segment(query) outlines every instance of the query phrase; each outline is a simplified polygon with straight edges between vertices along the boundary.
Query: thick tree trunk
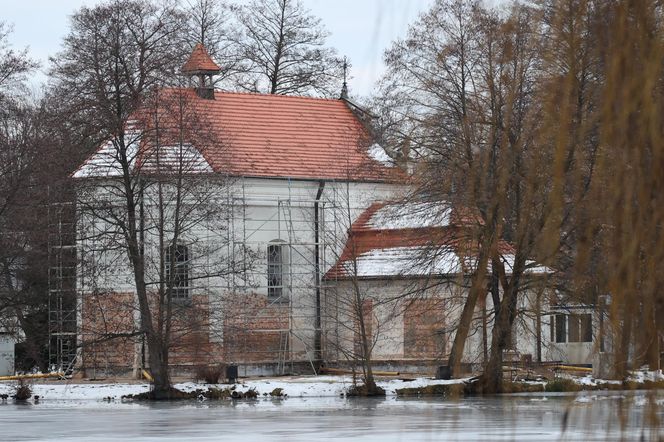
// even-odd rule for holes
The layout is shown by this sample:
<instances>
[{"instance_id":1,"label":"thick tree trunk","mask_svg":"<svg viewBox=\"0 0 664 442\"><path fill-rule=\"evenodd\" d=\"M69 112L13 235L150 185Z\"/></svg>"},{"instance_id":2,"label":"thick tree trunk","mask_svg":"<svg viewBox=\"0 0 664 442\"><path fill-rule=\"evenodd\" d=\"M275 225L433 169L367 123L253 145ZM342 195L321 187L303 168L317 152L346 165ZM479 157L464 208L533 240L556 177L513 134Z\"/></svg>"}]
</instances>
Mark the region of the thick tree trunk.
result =
<instances>
[{"instance_id":1,"label":"thick tree trunk","mask_svg":"<svg viewBox=\"0 0 664 442\"><path fill-rule=\"evenodd\" d=\"M504 292L500 307L497 312L492 333L492 340L489 360L485 367L484 372L480 380L480 391L484 394L502 393L503 389L503 353L509 343L511 342L513 325L516 318L518 296L520 289L520 278L524 265L523 260L518 257L516 257L511 280L509 286L504 288Z\"/></svg>"},{"instance_id":2,"label":"thick tree trunk","mask_svg":"<svg viewBox=\"0 0 664 442\"><path fill-rule=\"evenodd\" d=\"M455 377L460 376L462 359L466 341L469 334L475 309L479 297L486 294L486 272L489 254L487 247L482 247L479 252L476 271L473 276L470 290L460 317L450 354L449 360L450 376Z\"/></svg>"},{"instance_id":3,"label":"thick tree trunk","mask_svg":"<svg viewBox=\"0 0 664 442\"><path fill-rule=\"evenodd\" d=\"M171 386L168 365L168 350L160 338L157 334L152 334L147 340L149 351L149 358L151 374L154 380L152 394L154 400L171 399Z\"/></svg>"},{"instance_id":4,"label":"thick tree trunk","mask_svg":"<svg viewBox=\"0 0 664 442\"><path fill-rule=\"evenodd\" d=\"M168 351L159 333L161 329L155 330L153 318L149 303L145 274L145 264L141 241L139 240L140 224L141 220L136 212L137 200L128 171L128 161L124 158L126 171L124 178L124 183L127 212L127 223L126 240L129 257L132 265L141 322L141 329L145 336L148 349L150 369L153 380L153 394L155 398L165 398L171 392L170 379L168 373Z\"/></svg>"},{"instance_id":5,"label":"thick tree trunk","mask_svg":"<svg viewBox=\"0 0 664 442\"><path fill-rule=\"evenodd\" d=\"M372 368L372 345L366 323L367 319L363 300L359 291L359 288L356 284L356 300L359 323L362 354L360 356L363 370L364 384L364 394L367 396L374 396L380 393L375 381ZM369 313L369 320L371 320L371 313Z\"/></svg>"}]
</instances>

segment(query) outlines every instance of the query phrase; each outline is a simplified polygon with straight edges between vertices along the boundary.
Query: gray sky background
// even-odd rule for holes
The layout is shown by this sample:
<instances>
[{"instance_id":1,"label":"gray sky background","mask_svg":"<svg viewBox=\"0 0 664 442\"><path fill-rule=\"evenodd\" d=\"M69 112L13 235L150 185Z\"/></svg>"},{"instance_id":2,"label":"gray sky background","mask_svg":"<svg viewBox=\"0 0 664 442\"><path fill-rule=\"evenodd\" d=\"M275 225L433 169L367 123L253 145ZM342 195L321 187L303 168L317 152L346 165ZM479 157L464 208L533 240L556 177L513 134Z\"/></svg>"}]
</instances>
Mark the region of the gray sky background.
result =
<instances>
[{"instance_id":1,"label":"gray sky background","mask_svg":"<svg viewBox=\"0 0 664 442\"><path fill-rule=\"evenodd\" d=\"M366 95L370 93L375 82L383 72L382 53L394 39L405 36L408 25L416 19L419 13L428 9L434 0L303 0L304 5L320 18L327 29L331 34L327 43L336 48L340 54L348 57L352 63L350 89L353 94ZM40 61L42 70L33 78L33 86L36 90L46 79L45 71L48 67L48 57L55 55L59 51L62 39L68 31L69 16L83 5L90 6L100 2L99 0L0 0L0 20L14 25L14 32L9 38L12 45L16 48L28 47L32 57Z\"/></svg>"}]
</instances>

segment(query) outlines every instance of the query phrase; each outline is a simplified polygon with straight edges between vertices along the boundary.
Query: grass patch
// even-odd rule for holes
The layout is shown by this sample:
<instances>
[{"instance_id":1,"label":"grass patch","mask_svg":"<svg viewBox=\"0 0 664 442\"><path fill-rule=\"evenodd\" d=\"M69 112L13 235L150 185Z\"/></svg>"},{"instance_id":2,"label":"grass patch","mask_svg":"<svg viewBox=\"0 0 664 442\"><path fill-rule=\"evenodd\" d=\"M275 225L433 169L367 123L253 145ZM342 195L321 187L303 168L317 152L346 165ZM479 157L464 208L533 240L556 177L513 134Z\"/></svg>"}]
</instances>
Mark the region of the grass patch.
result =
<instances>
[{"instance_id":1,"label":"grass patch","mask_svg":"<svg viewBox=\"0 0 664 442\"><path fill-rule=\"evenodd\" d=\"M584 386L575 382L574 380L567 378L558 378L547 382L545 385L544 391L549 392L577 392L582 390Z\"/></svg>"},{"instance_id":2,"label":"grass patch","mask_svg":"<svg viewBox=\"0 0 664 442\"><path fill-rule=\"evenodd\" d=\"M636 390L645 390L664 389L664 381L647 381L643 382L627 381L620 383L599 382L594 384L580 384L569 378L557 378L545 384L507 381L503 382L503 393L507 394L516 393L539 393L546 392L550 393L607 390L613 391ZM441 396L445 398L455 398L482 395L479 382L465 382L467 383L443 384L438 384L419 387L397 389L396 394L403 397L422 396Z\"/></svg>"},{"instance_id":3,"label":"grass patch","mask_svg":"<svg viewBox=\"0 0 664 442\"><path fill-rule=\"evenodd\" d=\"M540 383L514 382L508 381L503 382L503 393L540 393L545 391L545 386Z\"/></svg>"},{"instance_id":4,"label":"grass patch","mask_svg":"<svg viewBox=\"0 0 664 442\"><path fill-rule=\"evenodd\" d=\"M133 401L163 401L194 400L202 400L207 399L211 400L240 399L254 399L258 397L258 393L255 389L251 389L245 392L241 392L236 390L235 386L231 386L226 388L219 388L211 387L206 390L199 389L189 392L185 392L174 388L170 388L169 392L156 395L154 391L137 394L123 395L121 399Z\"/></svg>"}]
</instances>

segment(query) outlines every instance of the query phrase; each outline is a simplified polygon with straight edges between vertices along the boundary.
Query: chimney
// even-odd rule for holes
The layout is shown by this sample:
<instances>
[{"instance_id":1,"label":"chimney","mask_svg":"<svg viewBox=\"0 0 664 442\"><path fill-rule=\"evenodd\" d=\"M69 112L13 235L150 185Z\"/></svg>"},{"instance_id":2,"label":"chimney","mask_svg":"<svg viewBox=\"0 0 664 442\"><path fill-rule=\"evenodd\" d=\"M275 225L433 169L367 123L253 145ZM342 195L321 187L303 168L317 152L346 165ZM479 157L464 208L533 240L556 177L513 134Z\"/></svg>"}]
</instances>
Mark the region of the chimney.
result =
<instances>
[{"instance_id":1,"label":"chimney","mask_svg":"<svg viewBox=\"0 0 664 442\"><path fill-rule=\"evenodd\" d=\"M197 43L187 61L183 66L181 70L182 74L188 76L192 79L197 76L198 83L195 87L197 95L205 99L214 99L213 76L219 74L221 70L219 66L212 60L202 43Z\"/></svg>"}]
</instances>

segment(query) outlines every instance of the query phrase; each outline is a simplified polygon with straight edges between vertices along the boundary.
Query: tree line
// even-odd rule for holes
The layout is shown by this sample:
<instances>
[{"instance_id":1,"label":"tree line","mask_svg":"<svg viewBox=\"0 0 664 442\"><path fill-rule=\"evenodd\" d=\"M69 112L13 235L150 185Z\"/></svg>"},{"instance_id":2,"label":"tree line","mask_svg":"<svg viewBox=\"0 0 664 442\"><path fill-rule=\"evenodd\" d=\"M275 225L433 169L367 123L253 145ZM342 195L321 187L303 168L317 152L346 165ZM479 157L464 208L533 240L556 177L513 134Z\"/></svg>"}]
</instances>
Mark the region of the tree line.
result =
<instances>
[{"instance_id":1,"label":"tree line","mask_svg":"<svg viewBox=\"0 0 664 442\"><path fill-rule=\"evenodd\" d=\"M490 320L494 323L489 354L483 364L482 390L490 392L501 391L503 350L507 348L518 311L518 302L532 281L526 275L532 259L556 270L545 284L555 290L555 299L541 300L562 305L577 303L598 307L607 320L597 332L598 341L610 342L615 356L613 371L618 377L643 364L659 368L662 334L662 295L657 291L661 277L662 213L661 112L663 10L659 2L645 0L623 1L576 0L567 2L544 0L514 3L495 9L475 0L439 0L411 26L407 37L394 43L384 54L388 70L375 101L381 117L381 133L395 158L414 163L417 187L412 197L426 201L449 201L480 215L472 239L478 246L477 265L450 355L451 373L457 374L470 321L481 297L491 297L494 307ZM515 258L509 269L500 258L499 243L502 239L513 243Z\"/></svg>"}]
</instances>

